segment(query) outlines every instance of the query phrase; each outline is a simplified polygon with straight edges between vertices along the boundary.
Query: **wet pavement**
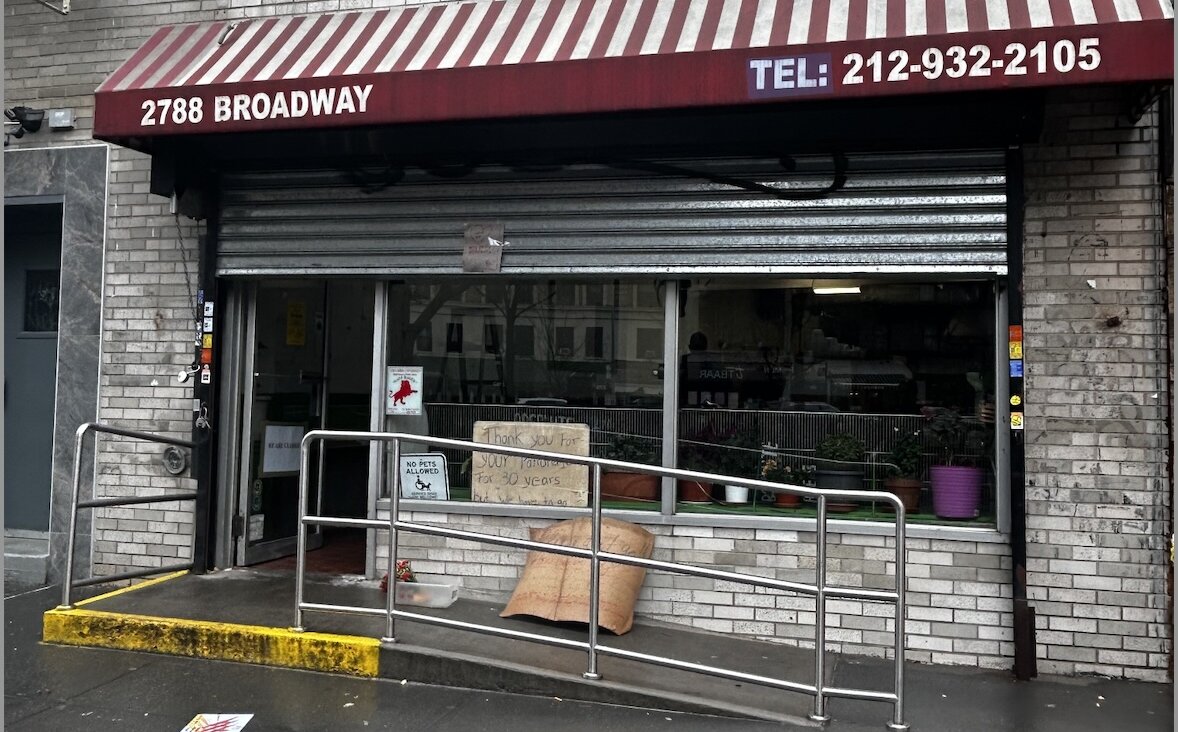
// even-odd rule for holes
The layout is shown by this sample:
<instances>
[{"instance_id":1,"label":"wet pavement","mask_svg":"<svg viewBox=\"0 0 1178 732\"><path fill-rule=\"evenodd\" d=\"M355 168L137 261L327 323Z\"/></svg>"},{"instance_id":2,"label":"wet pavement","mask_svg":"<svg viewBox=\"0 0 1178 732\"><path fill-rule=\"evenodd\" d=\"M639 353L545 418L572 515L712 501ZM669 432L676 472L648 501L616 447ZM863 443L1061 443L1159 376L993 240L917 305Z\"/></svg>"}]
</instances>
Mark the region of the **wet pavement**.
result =
<instances>
[{"instance_id":1,"label":"wet pavement","mask_svg":"<svg viewBox=\"0 0 1178 732\"><path fill-rule=\"evenodd\" d=\"M5 729L24 731L91 730L180 731L198 713L247 713L255 715L245 730L427 730L440 732L562 730L609 731L665 729L727 732L794 731L808 729L778 722L741 720L563 700L551 697L517 695L375 679L113 650L50 646L39 643L42 612L57 605L60 596L54 588L17 594L5 587ZM1042 677L1032 682L1015 682L1008 673L909 664L906 715L914 731L961 732L1008 730L1020 732L1161 731L1173 729L1173 686L1093 678ZM833 700L831 732L883 731L887 713L880 704ZM886 665L844 657L835 674L835 686L879 686Z\"/></svg>"}]
</instances>

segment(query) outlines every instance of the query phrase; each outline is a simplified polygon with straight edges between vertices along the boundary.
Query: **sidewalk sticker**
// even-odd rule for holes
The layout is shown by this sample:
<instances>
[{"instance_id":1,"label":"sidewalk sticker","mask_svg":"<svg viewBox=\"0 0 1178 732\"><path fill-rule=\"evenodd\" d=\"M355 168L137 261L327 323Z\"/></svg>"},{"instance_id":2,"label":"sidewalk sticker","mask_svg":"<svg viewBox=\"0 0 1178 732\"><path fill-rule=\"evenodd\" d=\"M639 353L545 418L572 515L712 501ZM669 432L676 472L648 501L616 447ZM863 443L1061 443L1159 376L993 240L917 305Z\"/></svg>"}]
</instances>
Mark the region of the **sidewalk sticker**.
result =
<instances>
[{"instance_id":1,"label":"sidewalk sticker","mask_svg":"<svg viewBox=\"0 0 1178 732\"><path fill-rule=\"evenodd\" d=\"M423 367L388 366L386 380L387 385L385 415L422 415L422 397L421 392L423 381Z\"/></svg>"},{"instance_id":2,"label":"sidewalk sticker","mask_svg":"<svg viewBox=\"0 0 1178 732\"><path fill-rule=\"evenodd\" d=\"M253 714L198 714L179 732L239 732L252 720Z\"/></svg>"},{"instance_id":3,"label":"sidewalk sticker","mask_svg":"<svg viewBox=\"0 0 1178 732\"><path fill-rule=\"evenodd\" d=\"M1010 412L1011 429L1016 430L1020 430L1024 429L1024 416L1022 412Z\"/></svg>"},{"instance_id":4,"label":"sidewalk sticker","mask_svg":"<svg viewBox=\"0 0 1178 732\"><path fill-rule=\"evenodd\" d=\"M449 500L445 454L439 453L401 455L400 462L401 497L408 499L435 500Z\"/></svg>"}]
</instances>

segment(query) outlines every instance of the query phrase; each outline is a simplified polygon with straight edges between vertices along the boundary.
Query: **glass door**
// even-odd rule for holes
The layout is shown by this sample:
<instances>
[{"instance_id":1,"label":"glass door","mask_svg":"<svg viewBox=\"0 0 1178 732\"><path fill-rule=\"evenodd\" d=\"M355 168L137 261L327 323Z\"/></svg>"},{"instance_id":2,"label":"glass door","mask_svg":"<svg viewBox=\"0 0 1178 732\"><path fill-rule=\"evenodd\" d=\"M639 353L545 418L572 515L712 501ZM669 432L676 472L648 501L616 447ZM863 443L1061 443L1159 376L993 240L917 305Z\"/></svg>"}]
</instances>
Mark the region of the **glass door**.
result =
<instances>
[{"instance_id":1,"label":"glass door","mask_svg":"<svg viewBox=\"0 0 1178 732\"><path fill-rule=\"evenodd\" d=\"M327 282L285 280L260 283L253 287L247 309L245 378L247 386L244 396L241 473L239 497L238 563L249 565L292 554L296 547L300 444L307 431L325 427L327 368ZM318 448L314 448L310 467L311 486L308 510L315 513L322 499L323 467ZM313 527L308 548L315 548L323 541L317 527Z\"/></svg>"}]
</instances>

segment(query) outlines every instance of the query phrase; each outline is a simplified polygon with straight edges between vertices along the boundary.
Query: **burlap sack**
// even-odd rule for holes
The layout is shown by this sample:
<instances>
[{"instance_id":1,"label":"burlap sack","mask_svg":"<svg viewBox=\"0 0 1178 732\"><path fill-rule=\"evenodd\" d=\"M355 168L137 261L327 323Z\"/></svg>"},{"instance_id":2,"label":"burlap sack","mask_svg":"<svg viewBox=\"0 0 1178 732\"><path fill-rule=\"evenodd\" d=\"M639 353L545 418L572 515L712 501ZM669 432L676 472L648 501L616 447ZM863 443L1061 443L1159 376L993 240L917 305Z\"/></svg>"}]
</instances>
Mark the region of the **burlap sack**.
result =
<instances>
[{"instance_id":1,"label":"burlap sack","mask_svg":"<svg viewBox=\"0 0 1178 732\"><path fill-rule=\"evenodd\" d=\"M528 615L553 621L589 622L590 560L537 551L528 552L523 574L501 616ZM598 625L620 635L629 631L633 623L633 611L645 574L644 568L602 561ZM639 526L606 517L602 522L601 546L604 551L646 558L652 557L655 536ZM544 529L532 529L529 536L535 541L581 548L590 548L592 521L587 517L560 522Z\"/></svg>"}]
</instances>

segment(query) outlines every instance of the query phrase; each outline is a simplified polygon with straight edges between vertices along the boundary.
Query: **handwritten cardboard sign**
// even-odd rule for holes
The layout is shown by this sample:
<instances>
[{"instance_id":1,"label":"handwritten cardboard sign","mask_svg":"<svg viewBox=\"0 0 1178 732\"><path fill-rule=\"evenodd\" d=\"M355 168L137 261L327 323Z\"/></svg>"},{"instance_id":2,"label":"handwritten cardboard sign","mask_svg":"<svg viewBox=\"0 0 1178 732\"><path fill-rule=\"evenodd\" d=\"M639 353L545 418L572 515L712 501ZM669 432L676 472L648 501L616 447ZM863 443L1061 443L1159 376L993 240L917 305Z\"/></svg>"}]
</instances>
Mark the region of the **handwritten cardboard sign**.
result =
<instances>
[{"instance_id":1,"label":"handwritten cardboard sign","mask_svg":"<svg viewBox=\"0 0 1178 732\"><path fill-rule=\"evenodd\" d=\"M590 601L590 560L538 551L529 551L522 576L501 616L529 615L554 621L588 622ZM620 635L629 631L633 623L634 607L645 577L645 568L602 561L598 625ZM601 532L601 545L603 550L613 553L645 558L653 556L654 536L642 527L615 519L603 518ZM534 541L580 548L590 548L592 525L588 517L558 523L544 529L532 529L529 537Z\"/></svg>"},{"instance_id":2,"label":"handwritten cardboard sign","mask_svg":"<svg viewBox=\"0 0 1178 732\"><path fill-rule=\"evenodd\" d=\"M476 502L582 507L588 504L588 470L586 466L545 459L520 457L474 452L472 456L472 500ZM589 427L585 424L565 424L479 421L475 424L472 438L474 442L585 456L589 455Z\"/></svg>"}]
</instances>

